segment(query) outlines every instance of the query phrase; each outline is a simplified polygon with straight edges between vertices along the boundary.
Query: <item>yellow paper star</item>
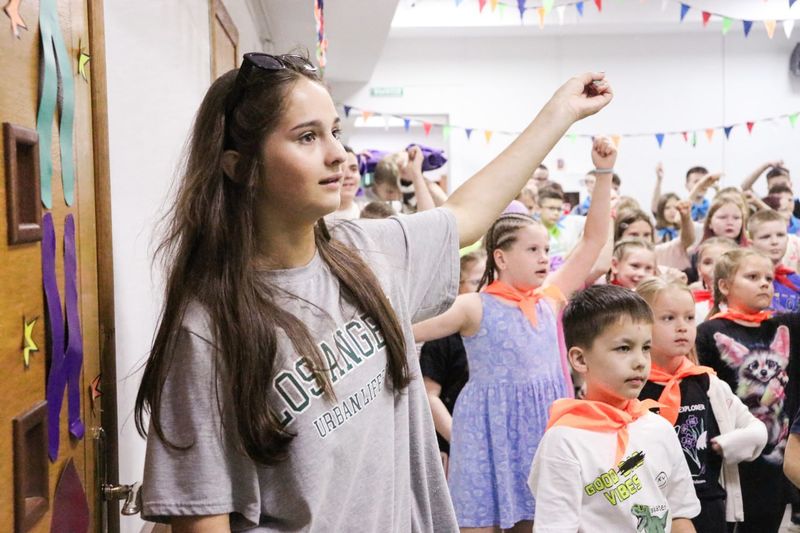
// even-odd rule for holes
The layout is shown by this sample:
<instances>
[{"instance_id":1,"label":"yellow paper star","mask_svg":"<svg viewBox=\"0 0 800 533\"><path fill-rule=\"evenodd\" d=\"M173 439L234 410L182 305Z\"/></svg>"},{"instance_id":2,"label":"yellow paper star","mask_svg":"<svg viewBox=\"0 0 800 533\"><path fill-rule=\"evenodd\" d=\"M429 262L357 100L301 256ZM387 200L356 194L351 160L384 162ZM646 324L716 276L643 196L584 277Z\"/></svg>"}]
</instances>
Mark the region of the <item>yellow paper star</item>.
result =
<instances>
[{"instance_id":1,"label":"yellow paper star","mask_svg":"<svg viewBox=\"0 0 800 533\"><path fill-rule=\"evenodd\" d=\"M38 317L29 322L23 320L24 326L23 353L23 357L25 368L29 368L30 358L30 353L32 352L39 351L38 347L32 337L33 329L38 318Z\"/></svg>"},{"instance_id":2,"label":"yellow paper star","mask_svg":"<svg viewBox=\"0 0 800 533\"><path fill-rule=\"evenodd\" d=\"M88 81L86 73L86 66L91 58L86 52L80 51L79 59L78 64L78 71L85 81Z\"/></svg>"}]
</instances>

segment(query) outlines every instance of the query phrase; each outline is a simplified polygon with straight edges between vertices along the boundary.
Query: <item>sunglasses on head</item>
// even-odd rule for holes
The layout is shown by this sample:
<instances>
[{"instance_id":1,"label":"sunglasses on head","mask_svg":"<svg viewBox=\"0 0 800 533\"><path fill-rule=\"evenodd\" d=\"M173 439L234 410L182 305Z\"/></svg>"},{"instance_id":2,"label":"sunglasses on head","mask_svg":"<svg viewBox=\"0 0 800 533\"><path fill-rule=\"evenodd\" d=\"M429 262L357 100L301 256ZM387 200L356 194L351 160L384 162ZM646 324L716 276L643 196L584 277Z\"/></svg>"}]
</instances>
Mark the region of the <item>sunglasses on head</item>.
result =
<instances>
[{"instance_id":1,"label":"sunglasses on head","mask_svg":"<svg viewBox=\"0 0 800 533\"><path fill-rule=\"evenodd\" d=\"M265 53L247 53L243 55L243 60L227 102L225 116L227 125L234 109L241 99L245 89L254 70L258 70L270 72L287 69L291 66L298 67L310 73L316 73L318 69L304 57L293 54L273 55Z\"/></svg>"}]
</instances>

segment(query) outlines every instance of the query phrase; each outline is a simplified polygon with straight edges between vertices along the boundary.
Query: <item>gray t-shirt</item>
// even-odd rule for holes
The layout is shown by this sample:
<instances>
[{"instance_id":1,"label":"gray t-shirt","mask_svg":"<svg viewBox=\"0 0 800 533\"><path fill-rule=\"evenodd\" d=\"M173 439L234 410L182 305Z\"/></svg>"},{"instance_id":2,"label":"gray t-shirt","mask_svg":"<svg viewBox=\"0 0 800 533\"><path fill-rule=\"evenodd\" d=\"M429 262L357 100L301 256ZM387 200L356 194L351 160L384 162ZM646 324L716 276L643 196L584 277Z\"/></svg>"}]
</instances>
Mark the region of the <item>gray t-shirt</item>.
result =
<instances>
[{"instance_id":1,"label":"gray t-shirt","mask_svg":"<svg viewBox=\"0 0 800 533\"><path fill-rule=\"evenodd\" d=\"M175 515L206 515L230 513L233 530L281 531L450 532L458 529L443 472L410 324L445 311L452 303L458 287L458 239L454 216L443 208L412 215L342 223L333 229L333 236L358 250L377 276L398 317L404 333L412 381L403 392L394 392L388 383L385 342L374 322L340 298L339 283L318 255L305 267L265 273L274 283L296 296L280 303L305 323L330 365L336 400L331 402L322 397L304 361L293 350L287 338L279 337L277 374L264 390L288 429L297 435L290 446L288 459L274 466L257 465L235 446L235 424L223 390L217 397L213 359L216 355L206 313L197 305L191 305L185 316L162 398L162 422L167 438L178 444L194 443L186 451L167 448L152 430L148 439L143 488L144 519L164 521Z\"/></svg>"}]
</instances>

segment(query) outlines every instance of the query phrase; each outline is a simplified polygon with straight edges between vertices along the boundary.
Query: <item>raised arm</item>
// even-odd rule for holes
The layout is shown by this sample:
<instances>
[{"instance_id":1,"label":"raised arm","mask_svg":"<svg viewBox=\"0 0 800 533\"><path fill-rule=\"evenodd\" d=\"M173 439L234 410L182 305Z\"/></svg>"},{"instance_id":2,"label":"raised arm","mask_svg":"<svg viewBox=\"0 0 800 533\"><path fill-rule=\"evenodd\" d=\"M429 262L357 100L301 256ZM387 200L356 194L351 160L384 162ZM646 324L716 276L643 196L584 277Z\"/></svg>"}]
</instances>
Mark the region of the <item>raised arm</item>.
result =
<instances>
[{"instance_id":1,"label":"raised arm","mask_svg":"<svg viewBox=\"0 0 800 533\"><path fill-rule=\"evenodd\" d=\"M758 167L749 175L742 181L741 187L742 191L747 191L751 189L754 184L763 173L769 168L779 166L783 166L783 161L781 160L764 163Z\"/></svg>"},{"instance_id":2,"label":"raised arm","mask_svg":"<svg viewBox=\"0 0 800 533\"><path fill-rule=\"evenodd\" d=\"M435 317L417 323L412 326L415 342L425 342L442 338L458 332L463 335L471 335L477 332L482 316L482 309L479 293L466 293L458 296L450 309Z\"/></svg>"},{"instance_id":3,"label":"raised arm","mask_svg":"<svg viewBox=\"0 0 800 533\"><path fill-rule=\"evenodd\" d=\"M602 73L588 73L571 79L560 88L556 92L526 129L499 155L454 192L443 206L453 211L456 218L461 246L472 244L484 234L493 222L516 196L545 156L575 121L596 113L612 100L612 92Z\"/></svg>"},{"instance_id":4,"label":"raised arm","mask_svg":"<svg viewBox=\"0 0 800 533\"><path fill-rule=\"evenodd\" d=\"M568 258L558 270L548 276L546 283L556 285L567 299L578 289L582 288L608 238L610 213L610 194L613 169L617 154L616 149L613 144L608 138L596 137L592 148L592 159L596 169L596 182L582 237Z\"/></svg>"},{"instance_id":5,"label":"raised arm","mask_svg":"<svg viewBox=\"0 0 800 533\"><path fill-rule=\"evenodd\" d=\"M698 181L689 193L689 198L693 203L697 203L701 201L709 188L715 186L723 175L720 173L715 173L713 174L708 174Z\"/></svg>"},{"instance_id":6,"label":"raised arm","mask_svg":"<svg viewBox=\"0 0 800 533\"><path fill-rule=\"evenodd\" d=\"M691 217L691 201L687 200L682 200L675 205L680 215L680 238L682 247L688 251L694 244L696 238L696 234L694 222Z\"/></svg>"},{"instance_id":7,"label":"raised arm","mask_svg":"<svg viewBox=\"0 0 800 533\"><path fill-rule=\"evenodd\" d=\"M659 200L661 196L662 184L664 172L663 171L663 166L662 162L658 162L656 169L656 180L651 201L651 211L654 215L657 213Z\"/></svg>"},{"instance_id":8,"label":"raised arm","mask_svg":"<svg viewBox=\"0 0 800 533\"><path fill-rule=\"evenodd\" d=\"M418 146L415 145L408 148L408 162L401 171L401 177L406 180L412 182L415 192L417 212L433 209L436 205L426 184L426 180L422 173L422 162L424 157L421 150Z\"/></svg>"}]
</instances>

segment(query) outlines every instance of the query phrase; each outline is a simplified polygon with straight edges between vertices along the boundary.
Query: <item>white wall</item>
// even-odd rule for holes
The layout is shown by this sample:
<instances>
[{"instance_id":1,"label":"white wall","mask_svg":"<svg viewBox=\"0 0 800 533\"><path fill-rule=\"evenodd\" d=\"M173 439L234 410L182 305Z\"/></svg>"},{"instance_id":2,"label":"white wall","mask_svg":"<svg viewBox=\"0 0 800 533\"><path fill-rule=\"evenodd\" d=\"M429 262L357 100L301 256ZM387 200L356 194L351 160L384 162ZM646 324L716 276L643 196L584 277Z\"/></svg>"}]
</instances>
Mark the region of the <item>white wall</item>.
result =
<instances>
[{"instance_id":1,"label":"white wall","mask_svg":"<svg viewBox=\"0 0 800 533\"><path fill-rule=\"evenodd\" d=\"M660 151L654 136L622 139L617 167L623 181L623 192L645 202L649 201L656 161L662 160L666 168L665 190L682 190L686 168L699 164L727 173L723 184L738 184L744 175L765 160L782 158L795 173L800 173L800 125L792 131L787 118L775 124L757 124L750 136L743 125L734 129L727 143L720 129L709 144L704 133L705 128L800 111L800 79L792 80L788 71L789 57L796 40L786 40L779 28L773 41L768 40L763 29L755 27L747 40L736 30L724 37L715 30L701 33L492 37L390 37L370 83L352 94L343 87L335 93L340 102L378 112L402 114L439 114L449 116L451 124L483 129L521 131L564 79L587 70L605 70L615 89L615 100L603 113L575 125L571 132L609 134L699 129L696 149L685 143L680 136L667 136ZM468 142L462 130L453 130L449 143L451 183L462 182L500 151L514 137L495 134L488 146L480 130ZM559 158L565 160L564 185L577 191L577 178L591 168L589 139L566 140L562 140L544 161L552 169ZM370 97L370 86L404 87L403 98ZM367 131L348 129L356 149L372 148ZM432 136L441 134L435 127Z\"/></svg>"},{"instance_id":2,"label":"white wall","mask_svg":"<svg viewBox=\"0 0 800 533\"><path fill-rule=\"evenodd\" d=\"M210 82L209 3L203 0L185 0L165 2L157 0L110 0L105 2L105 23L108 88L108 102L115 292L120 481L127 484L141 479L144 456L144 442L135 431L132 412L140 377L138 372L148 353L162 300L160 271L151 263L157 237L154 233L155 225L164 209L180 155L195 112ZM226 5L239 31L241 50L261 50L261 42L244 2L226 1ZM143 523L138 517L121 517L121 530L126 533L138 532Z\"/></svg>"}]
</instances>

